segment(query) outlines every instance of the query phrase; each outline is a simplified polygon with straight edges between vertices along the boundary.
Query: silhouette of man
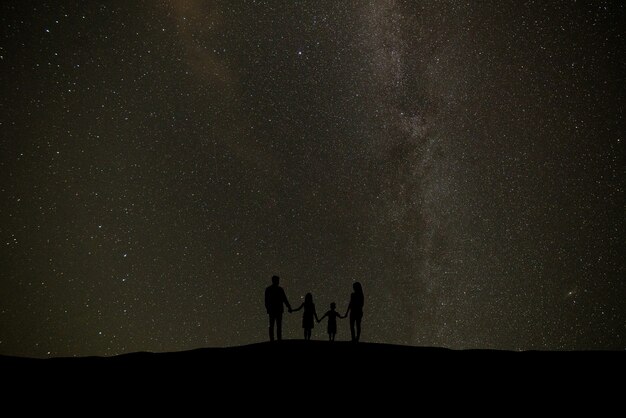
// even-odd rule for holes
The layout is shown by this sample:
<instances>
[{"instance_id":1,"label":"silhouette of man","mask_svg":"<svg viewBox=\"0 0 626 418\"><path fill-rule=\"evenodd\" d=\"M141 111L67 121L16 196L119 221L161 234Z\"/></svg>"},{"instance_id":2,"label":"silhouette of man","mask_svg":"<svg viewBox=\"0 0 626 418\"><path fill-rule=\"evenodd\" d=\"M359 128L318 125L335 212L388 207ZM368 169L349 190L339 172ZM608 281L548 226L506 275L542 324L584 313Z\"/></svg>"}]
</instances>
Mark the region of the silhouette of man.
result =
<instances>
[{"instance_id":1,"label":"silhouette of man","mask_svg":"<svg viewBox=\"0 0 626 418\"><path fill-rule=\"evenodd\" d=\"M276 324L277 330L277 339L279 342L282 338L282 317L284 310L283 304L287 306L289 313L291 313L292 309L288 301L284 291L279 285L279 277L275 275L272 278L272 285L266 288L265 293L265 305L269 318L269 333L270 341L274 341L274 324Z\"/></svg>"}]
</instances>

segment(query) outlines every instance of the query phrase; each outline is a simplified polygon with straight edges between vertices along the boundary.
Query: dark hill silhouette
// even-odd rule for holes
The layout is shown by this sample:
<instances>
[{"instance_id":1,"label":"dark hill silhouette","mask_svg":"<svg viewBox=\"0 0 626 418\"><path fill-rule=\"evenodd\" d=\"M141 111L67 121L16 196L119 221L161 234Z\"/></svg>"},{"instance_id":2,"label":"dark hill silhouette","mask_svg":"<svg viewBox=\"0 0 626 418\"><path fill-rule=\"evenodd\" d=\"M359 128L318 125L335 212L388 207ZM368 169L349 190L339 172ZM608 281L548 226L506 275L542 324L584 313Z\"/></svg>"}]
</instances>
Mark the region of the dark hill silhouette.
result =
<instances>
[{"instance_id":1,"label":"dark hill silhouette","mask_svg":"<svg viewBox=\"0 0 626 418\"><path fill-rule=\"evenodd\" d=\"M244 406L250 407L252 394L257 399L281 399L283 403L306 398L313 404L326 405L324 389L331 385L337 398L350 404L354 398L358 404L349 407L366 411L373 400L382 401L381 395L391 393L402 404L438 405L434 399L441 399L454 405L464 405L483 398L513 401L519 403L527 399L520 394L532 392L534 401L556 402L556 392L574 396L587 396L591 391L616 389L606 377L608 372L621 380L624 370L624 352L566 352L463 350L368 343L286 340L223 348L204 348L182 352L162 353L139 352L110 357L92 357L40 359L0 356L0 371L5 382L10 382L18 395L23 388L35 386L40 392L76 393L95 402L101 402L100 392L114 391L134 403L142 400L136 393L146 393L153 398L184 397L200 402L208 396L229 399L234 393L240 395ZM257 412L263 410L263 401L252 406ZM322 398L313 398L313 394L321 394Z\"/></svg>"},{"instance_id":2,"label":"dark hill silhouette","mask_svg":"<svg viewBox=\"0 0 626 418\"><path fill-rule=\"evenodd\" d=\"M4 394L9 403L28 393L30 402L48 408L50 404L40 399L59 401L64 410L74 403L111 407L111 416L132 406L138 412L162 412L163 405L190 411L223 407L248 411L256 416L271 410L297 411L304 406L327 413L329 398L333 398L333 408L353 414L371 414L372 409L381 408L391 416L401 415L408 408L418 409L420 415L433 408L462 412L492 410L498 405L508 405L518 411L536 412L539 404L544 412L546 404L558 409L579 399L587 401L600 394L601 398L620 399L621 390L611 382L623 377L624 352L564 352L461 350L368 343L288 340L224 348L205 348L181 352L163 353L139 352L110 357L91 357L38 359L0 356L0 368L6 388Z\"/></svg>"},{"instance_id":3,"label":"dark hill silhouette","mask_svg":"<svg viewBox=\"0 0 626 418\"><path fill-rule=\"evenodd\" d=\"M297 374L302 369L306 369L317 375L326 373L341 376L349 372L354 376L369 376L374 373L391 376L396 373L413 374L438 380L440 374L450 372L454 375L492 373L503 378L514 375L541 374L551 370L566 374L573 363L578 368L585 368L586 360L593 360L598 367L613 358L619 363L623 362L624 352L572 351L527 351L519 352L500 350L455 350L444 348L405 346L386 344L291 340L279 342L267 342L224 348L201 348L187 351L163 353L139 352L107 357L69 357L42 359L7 356L0 356L0 368L7 370L63 371L76 373L97 372L108 373L122 369L148 372L174 372L187 368L199 371L207 371L226 379L231 375L255 377L260 374L267 376L279 375L283 372Z\"/></svg>"}]
</instances>

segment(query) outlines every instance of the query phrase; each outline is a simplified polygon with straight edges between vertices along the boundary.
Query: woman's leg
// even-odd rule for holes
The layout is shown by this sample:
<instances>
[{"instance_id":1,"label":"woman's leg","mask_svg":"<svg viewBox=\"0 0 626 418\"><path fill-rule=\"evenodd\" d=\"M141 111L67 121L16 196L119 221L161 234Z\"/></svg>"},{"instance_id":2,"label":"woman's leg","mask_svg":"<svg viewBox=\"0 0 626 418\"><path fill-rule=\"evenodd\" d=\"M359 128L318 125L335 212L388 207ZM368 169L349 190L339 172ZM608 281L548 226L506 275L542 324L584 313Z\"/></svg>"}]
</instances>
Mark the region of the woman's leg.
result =
<instances>
[{"instance_id":1,"label":"woman's leg","mask_svg":"<svg viewBox=\"0 0 626 418\"><path fill-rule=\"evenodd\" d=\"M356 337L355 336L355 326L356 318L352 316L350 316L350 325L351 337L352 341L355 341Z\"/></svg>"}]
</instances>

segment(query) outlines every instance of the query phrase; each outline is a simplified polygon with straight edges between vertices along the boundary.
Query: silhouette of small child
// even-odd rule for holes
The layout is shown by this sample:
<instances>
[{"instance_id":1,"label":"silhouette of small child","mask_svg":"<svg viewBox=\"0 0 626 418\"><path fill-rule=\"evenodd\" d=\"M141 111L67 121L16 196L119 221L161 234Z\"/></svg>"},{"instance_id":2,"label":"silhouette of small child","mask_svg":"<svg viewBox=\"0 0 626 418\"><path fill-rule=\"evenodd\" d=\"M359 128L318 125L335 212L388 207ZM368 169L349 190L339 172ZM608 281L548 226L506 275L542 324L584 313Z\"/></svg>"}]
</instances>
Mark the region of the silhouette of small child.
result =
<instances>
[{"instance_id":1,"label":"silhouette of small child","mask_svg":"<svg viewBox=\"0 0 626 418\"><path fill-rule=\"evenodd\" d=\"M337 328L337 323L336 319L338 318L342 319L346 316L341 316L336 310L336 303L332 302L330 305L330 310L325 313L317 322L321 322L325 317L328 317L328 325L327 329L329 337L329 341L334 341L336 336Z\"/></svg>"},{"instance_id":2,"label":"silhouette of small child","mask_svg":"<svg viewBox=\"0 0 626 418\"><path fill-rule=\"evenodd\" d=\"M304 330L304 340L310 340L311 338L312 330L314 326L314 318L319 322L318 318L313 301L312 293L306 293L304 302L297 308L291 311L294 312L304 308L303 315L302 326Z\"/></svg>"}]
</instances>

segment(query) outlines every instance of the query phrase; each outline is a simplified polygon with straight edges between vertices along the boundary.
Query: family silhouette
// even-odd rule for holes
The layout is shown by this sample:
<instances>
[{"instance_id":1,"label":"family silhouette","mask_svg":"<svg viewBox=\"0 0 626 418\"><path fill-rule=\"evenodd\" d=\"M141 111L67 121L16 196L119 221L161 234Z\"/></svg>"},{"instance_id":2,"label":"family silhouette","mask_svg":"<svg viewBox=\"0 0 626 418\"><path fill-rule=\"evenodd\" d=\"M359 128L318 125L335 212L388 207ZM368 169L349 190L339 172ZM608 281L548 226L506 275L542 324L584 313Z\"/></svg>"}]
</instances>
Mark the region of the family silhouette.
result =
<instances>
[{"instance_id":1,"label":"family silhouette","mask_svg":"<svg viewBox=\"0 0 626 418\"><path fill-rule=\"evenodd\" d=\"M337 332L337 318L341 319L345 318L349 315L351 338L352 342L359 342L361 333L361 323L363 315L364 296L361 284L360 282L355 282L346 313L343 316L336 311L336 303L332 302L328 311L320 318L318 317L311 292L306 294L304 302L297 309L292 309L283 288L279 286L280 280L275 274L272 278L272 284L265 291L265 304L266 310L269 316L269 335L270 341L274 341L274 329L276 326L276 340L280 341L282 338L282 319L285 305L290 313L303 310L302 323L302 327L304 331L304 340L310 340L314 326L314 320L319 323L326 318L328 318L327 330L330 341L335 341L335 337Z\"/></svg>"}]
</instances>

